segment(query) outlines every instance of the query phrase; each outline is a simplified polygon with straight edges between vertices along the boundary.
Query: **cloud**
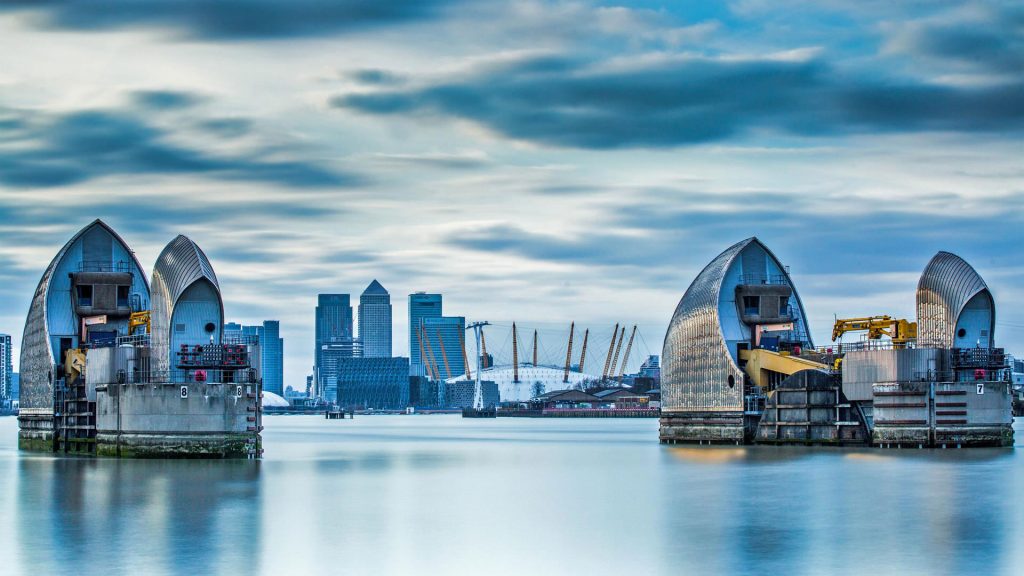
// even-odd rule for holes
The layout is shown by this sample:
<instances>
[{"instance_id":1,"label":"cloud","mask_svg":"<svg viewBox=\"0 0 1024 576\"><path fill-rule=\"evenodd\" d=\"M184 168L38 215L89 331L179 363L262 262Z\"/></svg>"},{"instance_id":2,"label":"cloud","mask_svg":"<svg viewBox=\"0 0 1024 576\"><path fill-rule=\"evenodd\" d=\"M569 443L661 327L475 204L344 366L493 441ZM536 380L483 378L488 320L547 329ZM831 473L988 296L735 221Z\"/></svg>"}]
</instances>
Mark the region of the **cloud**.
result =
<instances>
[{"instance_id":1,"label":"cloud","mask_svg":"<svg viewBox=\"0 0 1024 576\"><path fill-rule=\"evenodd\" d=\"M930 62L946 73L959 69L993 73L1019 79L1024 68L1024 8L1009 4L985 3L965 5L956 10L941 13L935 16L887 25L890 33L886 48L891 52Z\"/></svg>"},{"instance_id":2,"label":"cloud","mask_svg":"<svg viewBox=\"0 0 1024 576\"><path fill-rule=\"evenodd\" d=\"M144 108L158 110L168 110L188 108L193 106L203 99L194 93L177 91L163 90L141 90L133 92L132 97L135 103Z\"/></svg>"},{"instance_id":3,"label":"cloud","mask_svg":"<svg viewBox=\"0 0 1024 576\"><path fill-rule=\"evenodd\" d=\"M553 146L600 149L635 147L663 148L724 140L762 130L805 136L824 136L866 132L904 132L939 130L966 132L1020 130L1024 125L1024 82L981 88L954 87L903 80L885 81L865 77L845 78L822 61L774 58L746 59L676 57L639 61L630 65L552 57L535 57L497 65L480 66L463 75L412 88L340 95L330 100L333 106L376 115L431 115L471 120L505 136Z\"/></svg>"},{"instance_id":4,"label":"cloud","mask_svg":"<svg viewBox=\"0 0 1024 576\"><path fill-rule=\"evenodd\" d=\"M347 74L358 83L369 85L388 85L399 84L405 81L403 77L395 73L379 69L361 69Z\"/></svg>"},{"instance_id":5,"label":"cloud","mask_svg":"<svg viewBox=\"0 0 1024 576\"><path fill-rule=\"evenodd\" d=\"M113 175L198 175L215 179L271 183L287 187L302 188L352 185L358 181L356 176L339 172L306 160L270 159L258 151L228 154L207 152L197 147L173 142L176 132L171 129L161 127L136 112L122 109L76 111L46 114L22 110L16 112L23 122L12 124L0 124L0 184L16 187L42 187L65 186ZM189 98L161 92L154 100L164 103L164 109Z\"/></svg>"},{"instance_id":6,"label":"cloud","mask_svg":"<svg viewBox=\"0 0 1024 576\"><path fill-rule=\"evenodd\" d=\"M466 151L455 153L440 153L402 154L376 154L373 159L383 164L390 164L409 165L458 170L485 168L493 163L484 152L477 151Z\"/></svg>"},{"instance_id":7,"label":"cloud","mask_svg":"<svg viewBox=\"0 0 1024 576\"><path fill-rule=\"evenodd\" d=\"M28 11L38 16L41 27L91 31L153 27L171 30L182 37L212 40L272 39L359 32L383 26L435 19L452 0L420 0L413 2L398 0L291 0L284 2L272 0L151 0L144 2L133 0L100 0L89 2L74 0L14 0L0 4L0 10Z\"/></svg>"}]
</instances>

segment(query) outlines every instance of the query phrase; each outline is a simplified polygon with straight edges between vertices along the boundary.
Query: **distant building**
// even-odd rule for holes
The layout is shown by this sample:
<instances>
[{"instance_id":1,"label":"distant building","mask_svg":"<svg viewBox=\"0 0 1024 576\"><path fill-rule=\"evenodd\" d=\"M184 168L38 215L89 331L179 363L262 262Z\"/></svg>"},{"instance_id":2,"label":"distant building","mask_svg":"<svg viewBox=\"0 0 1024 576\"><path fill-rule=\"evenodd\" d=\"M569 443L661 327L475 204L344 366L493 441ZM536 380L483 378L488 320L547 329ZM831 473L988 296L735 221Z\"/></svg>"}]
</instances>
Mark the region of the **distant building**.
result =
<instances>
[{"instance_id":1,"label":"distant building","mask_svg":"<svg viewBox=\"0 0 1024 576\"><path fill-rule=\"evenodd\" d=\"M13 375L12 356L12 340L10 335L4 334L0 334L0 403L8 406L13 397L12 384Z\"/></svg>"},{"instance_id":2,"label":"distant building","mask_svg":"<svg viewBox=\"0 0 1024 576\"><path fill-rule=\"evenodd\" d=\"M239 342L244 340L259 344L261 348L260 373L263 379L264 390L283 396L283 340L280 336L280 322L276 320L266 320L260 325L244 325L234 322L225 323L223 329L224 342Z\"/></svg>"},{"instance_id":3,"label":"distant building","mask_svg":"<svg viewBox=\"0 0 1024 576\"><path fill-rule=\"evenodd\" d=\"M242 339L243 333L243 327L240 323L230 322L224 324L223 331L223 336L226 341L238 341Z\"/></svg>"},{"instance_id":4,"label":"distant building","mask_svg":"<svg viewBox=\"0 0 1024 576\"><path fill-rule=\"evenodd\" d=\"M12 373L11 384L11 398L12 402L18 402L20 395L20 373Z\"/></svg>"},{"instance_id":5,"label":"distant building","mask_svg":"<svg viewBox=\"0 0 1024 576\"><path fill-rule=\"evenodd\" d=\"M660 360L658 355L650 355L641 365L638 375L642 377L651 378L657 381L660 380Z\"/></svg>"},{"instance_id":6,"label":"distant building","mask_svg":"<svg viewBox=\"0 0 1024 576\"><path fill-rule=\"evenodd\" d=\"M358 315L358 322L359 338L363 343L363 357L392 357L392 308L390 300L390 294L375 278L360 296Z\"/></svg>"},{"instance_id":7,"label":"distant building","mask_svg":"<svg viewBox=\"0 0 1024 576\"><path fill-rule=\"evenodd\" d=\"M445 402L447 408L470 408L474 406L475 394L475 381L466 381L464 380L446 384L445 389ZM498 385L496 382L481 380L481 390L484 408L491 408L497 405L500 401Z\"/></svg>"},{"instance_id":8,"label":"distant building","mask_svg":"<svg viewBox=\"0 0 1024 576\"><path fill-rule=\"evenodd\" d=\"M465 323L465 317L442 317L432 318L421 318L421 325L426 337L423 343L427 358L424 360L434 367L432 371L440 380L445 380L465 374L466 370L464 353Z\"/></svg>"},{"instance_id":9,"label":"distant building","mask_svg":"<svg viewBox=\"0 0 1024 576\"><path fill-rule=\"evenodd\" d=\"M280 336L280 322L276 320L267 320L259 327L258 334L261 351L261 370L264 390L272 392L278 395L283 395L284 380L283 375L283 340Z\"/></svg>"},{"instance_id":10,"label":"distant building","mask_svg":"<svg viewBox=\"0 0 1024 576\"><path fill-rule=\"evenodd\" d=\"M584 388L589 383L598 382L601 377L576 371L570 371L566 383L564 367L545 365L520 364L517 371L512 365L505 364L481 370L481 379L495 382L499 390L501 402L526 401L550 391L561 390L567 388ZM465 374L448 380L446 385L450 386L457 381L465 380Z\"/></svg>"},{"instance_id":11,"label":"distant building","mask_svg":"<svg viewBox=\"0 0 1024 576\"><path fill-rule=\"evenodd\" d=\"M283 397L290 402L295 399L302 398L306 398L309 396L307 394L297 390L293 389L290 385L286 387Z\"/></svg>"},{"instance_id":12,"label":"distant building","mask_svg":"<svg viewBox=\"0 0 1024 576\"><path fill-rule=\"evenodd\" d=\"M404 357L364 357L362 358L342 358L338 360L337 367L336 401L339 406L349 408L401 410L410 404L409 359Z\"/></svg>"},{"instance_id":13,"label":"distant building","mask_svg":"<svg viewBox=\"0 0 1024 576\"><path fill-rule=\"evenodd\" d=\"M419 292L409 295L409 335L410 357L410 375L426 375L425 362L421 355L426 352L421 346L420 337L421 321L426 318L440 318L442 314L442 295Z\"/></svg>"},{"instance_id":14,"label":"distant building","mask_svg":"<svg viewBox=\"0 0 1024 576\"><path fill-rule=\"evenodd\" d=\"M417 408L428 409L435 409L441 406L439 395L439 383L434 381L429 380L426 376L409 376L410 397L409 404Z\"/></svg>"},{"instance_id":15,"label":"distant building","mask_svg":"<svg viewBox=\"0 0 1024 576\"><path fill-rule=\"evenodd\" d=\"M362 357L361 343L357 340L349 339L343 341L324 344L319 352L321 363L316 375L317 391L315 395L328 402L334 402L337 397L338 368L341 362L347 359Z\"/></svg>"},{"instance_id":16,"label":"distant building","mask_svg":"<svg viewBox=\"0 0 1024 576\"><path fill-rule=\"evenodd\" d=\"M349 294L319 294L315 315L314 381L315 387L314 395L326 398L334 398L323 394L329 381L324 380L322 366L322 357L324 353L324 345L334 343L346 343L350 348L354 345L352 308Z\"/></svg>"}]
</instances>

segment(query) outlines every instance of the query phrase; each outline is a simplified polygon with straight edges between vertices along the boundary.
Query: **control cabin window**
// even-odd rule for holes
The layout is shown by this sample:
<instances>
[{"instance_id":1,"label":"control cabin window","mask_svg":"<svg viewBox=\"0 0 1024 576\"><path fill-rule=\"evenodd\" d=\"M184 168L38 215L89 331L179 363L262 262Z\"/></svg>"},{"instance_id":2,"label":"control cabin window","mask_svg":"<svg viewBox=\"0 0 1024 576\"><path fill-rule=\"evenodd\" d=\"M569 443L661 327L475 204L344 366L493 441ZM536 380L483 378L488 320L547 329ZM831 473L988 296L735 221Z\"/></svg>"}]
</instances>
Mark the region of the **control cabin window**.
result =
<instances>
[{"instance_id":1,"label":"control cabin window","mask_svg":"<svg viewBox=\"0 0 1024 576\"><path fill-rule=\"evenodd\" d=\"M789 300L789 296L779 296L779 315L782 316L788 315Z\"/></svg>"},{"instance_id":2,"label":"control cabin window","mask_svg":"<svg viewBox=\"0 0 1024 576\"><path fill-rule=\"evenodd\" d=\"M743 307L745 315L759 315L760 303L760 296L743 296Z\"/></svg>"},{"instance_id":3,"label":"control cabin window","mask_svg":"<svg viewBox=\"0 0 1024 576\"><path fill-rule=\"evenodd\" d=\"M92 285L77 285L78 299L78 305L84 307L92 307L93 288Z\"/></svg>"},{"instance_id":4,"label":"control cabin window","mask_svg":"<svg viewBox=\"0 0 1024 576\"><path fill-rule=\"evenodd\" d=\"M117 286L117 307L127 307L129 304L129 286Z\"/></svg>"}]
</instances>

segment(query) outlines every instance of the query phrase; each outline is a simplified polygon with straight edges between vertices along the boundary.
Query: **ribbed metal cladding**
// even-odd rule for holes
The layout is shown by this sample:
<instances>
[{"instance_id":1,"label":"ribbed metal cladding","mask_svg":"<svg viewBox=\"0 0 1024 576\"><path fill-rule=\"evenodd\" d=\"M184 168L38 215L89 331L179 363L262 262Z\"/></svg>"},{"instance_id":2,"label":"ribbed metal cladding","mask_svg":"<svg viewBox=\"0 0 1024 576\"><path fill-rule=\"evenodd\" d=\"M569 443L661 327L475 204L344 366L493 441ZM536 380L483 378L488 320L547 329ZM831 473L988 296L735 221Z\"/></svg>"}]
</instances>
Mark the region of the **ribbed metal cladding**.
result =
<instances>
[{"instance_id":1,"label":"ribbed metal cladding","mask_svg":"<svg viewBox=\"0 0 1024 576\"><path fill-rule=\"evenodd\" d=\"M919 281L916 298L917 304L918 332L917 344L918 348L951 348L954 343L957 321L964 308L973 297L982 292L988 292L988 287L982 278L968 263L958 256L948 252L940 251L931 260L926 267ZM993 308L992 324L995 325L995 313Z\"/></svg>"},{"instance_id":2,"label":"ribbed metal cladding","mask_svg":"<svg viewBox=\"0 0 1024 576\"><path fill-rule=\"evenodd\" d=\"M662 375L663 411L710 410L742 410L742 389L743 373L730 356L721 330L718 312L719 294L724 276L734 259L754 239L750 238L731 246L708 264L689 286L677 307L669 326L663 346ZM734 385L731 389L727 383L730 375L734 377Z\"/></svg>"},{"instance_id":3,"label":"ribbed metal cladding","mask_svg":"<svg viewBox=\"0 0 1024 576\"><path fill-rule=\"evenodd\" d=\"M743 407L743 389L744 373L732 358L723 332L718 308L723 281L734 261L750 246L755 244L784 271L784 267L766 246L756 238L749 238L731 246L710 262L694 280L677 306L665 337L662 359L662 411L669 412L707 411L741 411ZM787 273L782 272L793 291L793 299L800 312L800 323L806 316L801 301ZM733 386L729 386L729 376L733 377Z\"/></svg>"},{"instance_id":4,"label":"ribbed metal cladding","mask_svg":"<svg viewBox=\"0 0 1024 576\"><path fill-rule=\"evenodd\" d=\"M20 413L29 414L52 414L54 389L51 379L51 373L56 362L51 346L46 304L54 271L58 268L73 246L87 235L105 230L115 242L119 243L127 253L133 254L133 263L145 282L145 277L141 273L142 267L124 240L109 226L101 220L97 219L77 232L58 252L44 272L33 296L23 333L20 362Z\"/></svg>"},{"instance_id":5,"label":"ribbed metal cladding","mask_svg":"<svg viewBox=\"0 0 1024 576\"><path fill-rule=\"evenodd\" d=\"M210 261L198 245L184 235L179 235L166 246L157 259L152 276L151 301L151 340L152 356L155 370L164 371L170 369L170 320L176 303L187 288L196 282L204 279L210 282L216 290L223 319L223 302L220 296L219 284Z\"/></svg>"}]
</instances>

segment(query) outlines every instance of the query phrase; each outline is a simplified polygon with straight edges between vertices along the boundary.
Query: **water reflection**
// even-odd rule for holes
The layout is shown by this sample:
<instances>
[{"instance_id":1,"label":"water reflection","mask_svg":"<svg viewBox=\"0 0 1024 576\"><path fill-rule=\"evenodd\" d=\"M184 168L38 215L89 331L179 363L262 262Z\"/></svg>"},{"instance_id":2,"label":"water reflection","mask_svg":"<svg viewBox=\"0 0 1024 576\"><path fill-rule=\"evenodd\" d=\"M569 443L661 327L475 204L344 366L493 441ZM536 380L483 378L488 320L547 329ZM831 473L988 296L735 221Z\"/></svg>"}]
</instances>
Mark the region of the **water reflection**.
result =
<instances>
[{"instance_id":1,"label":"water reflection","mask_svg":"<svg viewBox=\"0 0 1024 576\"><path fill-rule=\"evenodd\" d=\"M975 573L982 569L998 573L1020 555L1020 499L1010 479L1020 473L1021 457L1012 449L881 451L870 449L810 449L797 447L691 448L670 447L664 452L673 469L662 477L667 513L659 533L668 556L663 568L699 572L758 573L909 573L952 574Z\"/></svg>"},{"instance_id":2,"label":"water reflection","mask_svg":"<svg viewBox=\"0 0 1024 576\"><path fill-rule=\"evenodd\" d=\"M245 461L223 462L207 461L151 461L23 456L17 462L17 548L26 565L39 566L43 573L62 573L72 567L80 574L151 573L154 567L163 567L168 572L183 573L233 572L231 566L247 566L258 569L262 539L260 515L260 462Z\"/></svg>"},{"instance_id":3,"label":"water reflection","mask_svg":"<svg viewBox=\"0 0 1024 576\"><path fill-rule=\"evenodd\" d=\"M267 418L265 461L123 461L103 459L60 459L17 452L15 419L0 419L0 476L9 480L0 498L0 567L0 573L149 574L278 574L329 573L378 574L711 574L1016 573L1024 558L1024 505L1016 489L1024 480L1024 450L863 450L792 447L695 447L658 445L656 420L524 420L512 422L437 416L361 417L341 423L301 417Z\"/></svg>"}]
</instances>

